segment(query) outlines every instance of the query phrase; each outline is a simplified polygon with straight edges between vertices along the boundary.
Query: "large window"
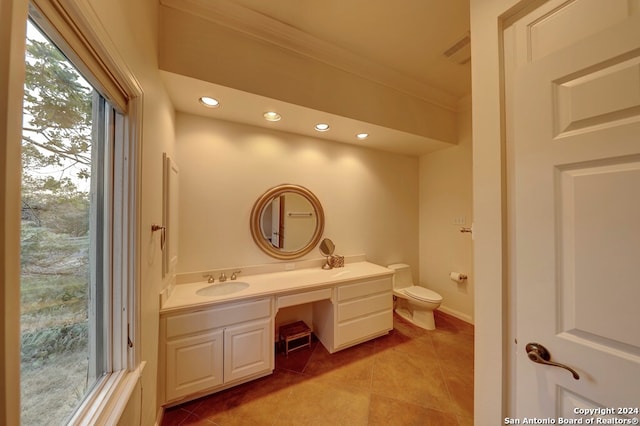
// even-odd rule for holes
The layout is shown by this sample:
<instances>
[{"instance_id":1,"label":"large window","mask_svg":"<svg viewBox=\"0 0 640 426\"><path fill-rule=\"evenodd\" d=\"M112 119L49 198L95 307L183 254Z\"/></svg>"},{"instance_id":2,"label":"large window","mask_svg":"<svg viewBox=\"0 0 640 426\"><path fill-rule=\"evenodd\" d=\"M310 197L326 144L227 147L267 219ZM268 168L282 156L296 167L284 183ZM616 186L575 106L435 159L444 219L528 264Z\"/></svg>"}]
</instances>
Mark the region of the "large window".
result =
<instances>
[{"instance_id":1,"label":"large window","mask_svg":"<svg viewBox=\"0 0 640 426\"><path fill-rule=\"evenodd\" d=\"M61 50L30 21L27 36L25 95L23 109L21 259L21 420L24 425L65 424L90 404L113 374L129 368L131 337L129 333L132 286L130 267L131 238L126 237L131 228L129 151L126 129L127 117L112 106L92 83L97 79L92 75L82 75Z\"/></svg>"}]
</instances>

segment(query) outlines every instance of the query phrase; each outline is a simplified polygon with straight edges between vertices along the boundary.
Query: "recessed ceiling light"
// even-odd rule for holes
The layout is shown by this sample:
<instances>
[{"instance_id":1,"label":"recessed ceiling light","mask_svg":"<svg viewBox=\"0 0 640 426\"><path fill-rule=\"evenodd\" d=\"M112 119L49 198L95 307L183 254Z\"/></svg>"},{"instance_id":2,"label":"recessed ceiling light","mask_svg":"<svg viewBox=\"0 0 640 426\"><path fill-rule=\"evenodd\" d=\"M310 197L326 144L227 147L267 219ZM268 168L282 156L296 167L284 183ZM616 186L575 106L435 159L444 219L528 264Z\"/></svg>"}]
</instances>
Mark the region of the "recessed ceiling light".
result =
<instances>
[{"instance_id":1,"label":"recessed ceiling light","mask_svg":"<svg viewBox=\"0 0 640 426\"><path fill-rule=\"evenodd\" d=\"M369 137L369 134L367 133L360 133L356 135L357 138L361 140L363 140Z\"/></svg>"},{"instance_id":2,"label":"recessed ceiling light","mask_svg":"<svg viewBox=\"0 0 640 426\"><path fill-rule=\"evenodd\" d=\"M200 103L207 107L211 108L215 108L219 106L219 101L216 99L209 97L204 96L199 98Z\"/></svg>"},{"instance_id":3,"label":"recessed ceiling light","mask_svg":"<svg viewBox=\"0 0 640 426\"><path fill-rule=\"evenodd\" d=\"M263 116L267 121L276 122L282 119L281 115L276 112L272 111L268 111L264 113Z\"/></svg>"},{"instance_id":4,"label":"recessed ceiling light","mask_svg":"<svg viewBox=\"0 0 640 426\"><path fill-rule=\"evenodd\" d=\"M324 123L319 123L315 125L315 130L322 132L327 131L331 128L330 127L328 124Z\"/></svg>"}]
</instances>

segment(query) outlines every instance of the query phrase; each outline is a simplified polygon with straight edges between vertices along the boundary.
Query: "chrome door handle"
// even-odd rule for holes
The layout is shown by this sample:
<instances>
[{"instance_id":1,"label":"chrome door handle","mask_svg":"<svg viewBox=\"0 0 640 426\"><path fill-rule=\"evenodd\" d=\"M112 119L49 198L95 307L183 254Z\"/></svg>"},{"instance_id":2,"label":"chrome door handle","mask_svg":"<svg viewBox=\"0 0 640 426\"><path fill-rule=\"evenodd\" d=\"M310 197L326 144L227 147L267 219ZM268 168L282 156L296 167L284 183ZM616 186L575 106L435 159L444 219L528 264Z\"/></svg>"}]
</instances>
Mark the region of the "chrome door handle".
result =
<instances>
[{"instance_id":1,"label":"chrome door handle","mask_svg":"<svg viewBox=\"0 0 640 426\"><path fill-rule=\"evenodd\" d=\"M536 363L559 367L568 370L572 375L575 380L579 380L580 376L575 370L563 364L558 363L550 361L551 357L549 352L543 345L536 343L531 342L526 345L525 349L530 360Z\"/></svg>"}]
</instances>

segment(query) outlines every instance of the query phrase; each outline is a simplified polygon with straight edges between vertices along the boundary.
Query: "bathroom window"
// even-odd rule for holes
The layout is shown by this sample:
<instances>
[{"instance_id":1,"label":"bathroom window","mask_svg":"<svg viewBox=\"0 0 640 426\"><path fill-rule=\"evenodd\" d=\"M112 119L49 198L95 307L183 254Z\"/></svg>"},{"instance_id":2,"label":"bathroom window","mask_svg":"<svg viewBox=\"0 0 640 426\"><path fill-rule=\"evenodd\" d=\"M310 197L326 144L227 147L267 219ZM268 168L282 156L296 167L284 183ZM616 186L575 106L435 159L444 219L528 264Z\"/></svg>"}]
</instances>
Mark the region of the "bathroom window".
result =
<instances>
[{"instance_id":1,"label":"bathroom window","mask_svg":"<svg viewBox=\"0 0 640 426\"><path fill-rule=\"evenodd\" d=\"M33 11L27 26L26 72L23 110L21 218L21 423L25 425L64 424L85 416L96 399L105 399L109 381L134 366L132 325L134 317L133 241L132 184L135 178L130 165L131 147L127 135L128 115L110 103L97 87L104 87L88 67L78 61L72 62L52 39L63 40L40 16Z\"/></svg>"}]
</instances>

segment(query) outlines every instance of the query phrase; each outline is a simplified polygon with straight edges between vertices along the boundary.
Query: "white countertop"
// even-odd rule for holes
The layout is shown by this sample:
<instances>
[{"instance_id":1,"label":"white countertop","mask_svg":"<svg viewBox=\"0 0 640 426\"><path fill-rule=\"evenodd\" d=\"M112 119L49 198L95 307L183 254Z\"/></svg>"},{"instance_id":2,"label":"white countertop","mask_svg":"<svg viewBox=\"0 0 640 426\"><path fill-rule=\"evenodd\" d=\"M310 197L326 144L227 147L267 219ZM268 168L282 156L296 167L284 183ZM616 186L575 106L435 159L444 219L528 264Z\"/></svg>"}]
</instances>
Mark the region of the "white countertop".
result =
<instances>
[{"instance_id":1,"label":"white countertop","mask_svg":"<svg viewBox=\"0 0 640 426\"><path fill-rule=\"evenodd\" d=\"M241 276L237 281L249 283L249 287L229 295L217 296L202 296L195 293L200 289L212 285L220 285L217 281L213 284L203 281L175 285L174 289L161 308L160 312L165 313L195 307L202 307L219 303L233 301L262 296L269 296L329 286L345 282L389 275L393 274L393 270L365 261L351 263L346 263L344 267L324 270L319 267Z\"/></svg>"}]
</instances>

